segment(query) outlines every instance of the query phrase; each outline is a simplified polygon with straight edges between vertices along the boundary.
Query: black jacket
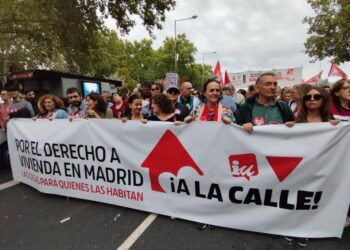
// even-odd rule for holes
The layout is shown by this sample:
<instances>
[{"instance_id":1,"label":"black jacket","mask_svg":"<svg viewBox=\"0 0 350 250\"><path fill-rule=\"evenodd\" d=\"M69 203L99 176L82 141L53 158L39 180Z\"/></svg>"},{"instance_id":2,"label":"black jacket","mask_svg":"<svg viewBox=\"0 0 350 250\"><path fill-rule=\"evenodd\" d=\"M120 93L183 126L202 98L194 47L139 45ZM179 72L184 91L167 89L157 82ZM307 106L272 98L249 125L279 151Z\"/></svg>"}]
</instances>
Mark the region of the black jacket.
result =
<instances>
[{"instance_id":1,"label":"black jacket","mask_svg":"<svg viewBox=\"0 0 350 250\"><path fill-rule=\"evenodd\" d=\"M257 96L253 96L253 97L248 98L244 104L240 105L237 118L238 124L242 125L246 123L253 123L252 118L252 114L253 108L255 104ZM289 106L284 102L280 100L276 100L276 105L280 111L282 117L283 123L290 121L294 121L295 120L292 112Z\"/></svg>"}]
</instances>

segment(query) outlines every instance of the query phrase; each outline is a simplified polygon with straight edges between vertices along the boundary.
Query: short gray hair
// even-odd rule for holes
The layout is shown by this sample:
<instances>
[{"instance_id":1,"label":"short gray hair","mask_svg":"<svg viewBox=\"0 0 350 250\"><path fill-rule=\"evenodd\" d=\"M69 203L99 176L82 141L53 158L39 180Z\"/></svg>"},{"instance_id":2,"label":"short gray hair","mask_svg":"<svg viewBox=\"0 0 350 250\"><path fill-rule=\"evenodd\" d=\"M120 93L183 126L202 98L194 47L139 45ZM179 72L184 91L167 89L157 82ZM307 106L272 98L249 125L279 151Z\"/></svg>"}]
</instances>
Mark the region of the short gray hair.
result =
<instances>
[{"instance_id":1,"label":"short gray hair","mask_svg":"<svg viewBox=\"0 0 350 250\"><path fill-rule=\"evenodd\" d=\"M255 85L256 83L256 85L260 84L261 78L265 76L271 76L276 77L276 74L272 72L266 72L262 74L257 78Z\"/></svg>"}]
</instances>

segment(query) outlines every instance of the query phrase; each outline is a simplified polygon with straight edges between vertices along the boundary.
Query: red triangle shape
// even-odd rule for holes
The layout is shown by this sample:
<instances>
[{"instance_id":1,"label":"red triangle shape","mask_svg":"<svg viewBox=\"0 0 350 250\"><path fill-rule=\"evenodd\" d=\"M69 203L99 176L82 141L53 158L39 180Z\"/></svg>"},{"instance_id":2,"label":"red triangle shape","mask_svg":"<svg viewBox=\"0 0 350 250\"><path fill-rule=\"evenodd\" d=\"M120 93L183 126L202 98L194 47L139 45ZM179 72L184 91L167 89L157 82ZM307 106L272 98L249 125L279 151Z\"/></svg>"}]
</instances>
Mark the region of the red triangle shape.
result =
<instances>
[{"instance_id":1,"label":"red triangle shape","mask_svg":"<svg viewBox=\"0 0 350 250\"><path fill-rule=\"evenodd\" d=\"M182 167L192 167L200 175L204 174L183 146L177 137L168 129L161 138L141 165L141 166L145 168L149 168L149 172L151 181L151 186L152 190L160 192L164 192L163 188L160 185L158 178L160 174L167 172L171 173L176 176Z\"/></svg>"},{"instance_id":2,"label":"red triangle shape","mask_svg":"<svg viewBox=\"0 0 350 250\"><path fill-rule=\"evenodd\" d=\"M266 156L266 158L281 183L296 167L297 167L302 160L304 158L300 157L290 157L270 156Z\"/></svg>"}]
</instances>

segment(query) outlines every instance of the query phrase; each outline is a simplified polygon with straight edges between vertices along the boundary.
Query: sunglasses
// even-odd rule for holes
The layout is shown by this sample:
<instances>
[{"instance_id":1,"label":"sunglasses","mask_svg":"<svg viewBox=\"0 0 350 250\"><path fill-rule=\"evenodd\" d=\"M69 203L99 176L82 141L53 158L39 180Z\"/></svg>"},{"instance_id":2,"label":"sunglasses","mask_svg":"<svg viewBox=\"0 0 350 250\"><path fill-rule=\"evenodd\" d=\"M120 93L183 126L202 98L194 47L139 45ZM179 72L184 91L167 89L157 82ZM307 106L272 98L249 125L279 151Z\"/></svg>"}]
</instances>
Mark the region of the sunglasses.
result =
<instances>
[{"instance_id":1,"label":"sunglasses","mask_svg":"<svg viewBox=\"0 0 350 250\"><path fill-rule=\"evenodd\" d=\"M316 94L314 95L304 95L303 98L304 101L310 101L312 99L316 101L318 101L324 98L323 97L321 94Z\"/></svg>"}]
</instances>

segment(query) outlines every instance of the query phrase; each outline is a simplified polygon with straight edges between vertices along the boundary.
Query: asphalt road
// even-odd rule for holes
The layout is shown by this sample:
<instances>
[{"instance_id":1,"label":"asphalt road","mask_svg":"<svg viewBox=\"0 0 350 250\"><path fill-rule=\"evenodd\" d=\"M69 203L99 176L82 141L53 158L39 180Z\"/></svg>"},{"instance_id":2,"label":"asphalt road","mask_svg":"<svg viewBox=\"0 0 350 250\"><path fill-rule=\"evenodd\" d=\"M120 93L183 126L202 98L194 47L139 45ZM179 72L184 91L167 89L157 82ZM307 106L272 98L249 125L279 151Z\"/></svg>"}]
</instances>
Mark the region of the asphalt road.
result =
<instances>
[{"instance_id":1,"label":"asphalt road","mask_svg":"<svg viewBox=\"0 0 350 250\"><path fill-rule=\"evenodd\" d=\"M150 215L148 213L126 208L88 201L41 193L24 184L20 184L0 190L0 249L4 250L15 249L108 249L118 249L123 243L143 222ZM168 217L159 215L140 236L130 248L131 249L241 249L303 249L294 242L290 243L278 236L221 228L198 230L198 223L177 219L173 220ZM342 239L312 239L304 249L329 249L346 250L350 249L350 227L344 230ZM7 169L0 169L0 187L12 180L11 171Z\"/></svg>"}]
</instances>

